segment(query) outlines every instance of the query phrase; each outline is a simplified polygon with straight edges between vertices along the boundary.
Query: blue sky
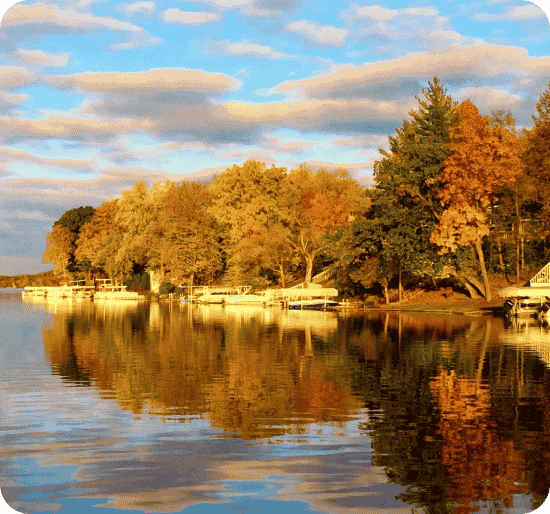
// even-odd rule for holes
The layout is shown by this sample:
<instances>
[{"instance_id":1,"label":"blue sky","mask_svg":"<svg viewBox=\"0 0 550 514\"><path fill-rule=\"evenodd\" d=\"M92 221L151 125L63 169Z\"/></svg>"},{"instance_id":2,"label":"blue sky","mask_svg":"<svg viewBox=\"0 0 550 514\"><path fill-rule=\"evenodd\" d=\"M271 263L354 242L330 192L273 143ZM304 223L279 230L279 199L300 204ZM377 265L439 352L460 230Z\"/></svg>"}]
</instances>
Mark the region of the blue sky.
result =
<instances>
[{"instance_id":1,"label":"blue sky","mask_svg":"<svg viewBox=\"0 0 550 514\"><path fill-rule=\"evenodd\" d=\"M34 273L49 267L40 264L48 230L65 210L87 204L96 207L139 181L206 177L252 158L290 169L300 163L330 167L345 166L363 184L370 183L373 162L380 157L378 150L387 147L388 138L418 104L415 98L433 77L438 76L456 101L471 99L484 115L495 109L511 110L520 127L530 127L536 101L550 82L550 29L545 10L533 3L516 0L386 2L363 0L352 1L240 0L161 1L47 0L19 2L6 10L0 31L0 274Z\"/></svg>"}]
</instances>

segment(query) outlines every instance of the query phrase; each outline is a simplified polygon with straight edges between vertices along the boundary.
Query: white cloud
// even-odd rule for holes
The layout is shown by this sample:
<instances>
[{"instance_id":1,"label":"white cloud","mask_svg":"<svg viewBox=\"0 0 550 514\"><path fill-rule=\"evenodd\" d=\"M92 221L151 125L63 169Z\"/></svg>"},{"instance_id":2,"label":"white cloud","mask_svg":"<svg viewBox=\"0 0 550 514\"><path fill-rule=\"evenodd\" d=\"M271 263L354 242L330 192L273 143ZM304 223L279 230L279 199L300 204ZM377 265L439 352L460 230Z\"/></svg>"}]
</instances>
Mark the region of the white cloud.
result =
<instances>
[{"instance_id":1,"label":"white cloud","mask_svg":"<svg viewBox=\"0 0 550 514\"><path fill-rule=\"evenodd\" d=\"M543 18L546 17L546 13L539 7L530 3L528 5L516 6L506 6L504 12L499 14L479 13L473 16L471 20L478 22L493 22L497 21L504 22L508 21L510 22L525 21Z\"/></svg>"},{"instance_id":2,"label":"white cloud","mask_svg":"<svg viewBox=\"0 0 550 514\"><path fill-rule=\"evenodd\" d=\"M53 54L40 50L30 50L18 49L15 53L17 59L21 60L30 65L38 65L56 67L63 67L68 63L69 57L68 53Z\"/></svg>"},{"instance_id":3,"label":"white cloud","mask_svg":"<svg viewBox=\"0 0 550 514\"><path fill-rule=\"evenodd\" d=\"M279 52L268 46L260 45L255 43L244 41L239 42L221 41L212 41L210 44L211 53L254 59L282 60L283 59L293 59L294 57L285 53Z\"/></svg>"},{"instance_id":4,"label":"white cloud","mask_svg":"<svg viewBox=\"0 0 550 514\"><path fill-rule=\"evenodd\" d=\"M460 90L453 94L453 98L460 102L468 99L477 106L482 114L488 115L491 111L499 109L511 110L513 113L517 108L522 103L523 99L517 95L512 94L505 90L485 86L476 88L465 88Z\"/></svg>"},{"instance_id":5,"label":"white cloud","mask_svg":"<svg viewBox=\"0 0 550 514\"><path fill-rule=\"evenodd\" d=\"M161 13L161 19L168 23L174 23L190 25L198 25L208 23L217 22L222 18L217 14L205 12L198 12L182 11L176 8L171 8Z\"/></svg>"},{"instance_id":6,"label":"white cloud","mask_svg":"<svg viewBox=\"0 0 550 514\"><path fill-rule=\"evenodd\" d=\"M10 27L20 25L36 25L47 24L87 31L93 30L99 28L108 29L116 31L135 32L143 31L142 28L128 22L120 21L114 18L96 16L90 13L77 11L71 8L62 9L54 5L42 3L35 3L37 4L27 5L17 4L7 12L2 22L3 27Z\"/></svg>"},{"instance_id":7,"label":"white cloud","mask_svg":"<svg viewBox=\"0 0 550 514\"><path fill-rule=\"evenodd\" d=\"M415 83L419 86L435 76L444 82L448 79L465 85L490 79L494 82L500 80L510 86L516 77L518 82L528 77L547 77L550 73L550 57L530 57L525 49L492 45L477 45L464 48L452 48L438 54L424 53L414 53L400 58L364 64L360 66L348 65L326 75L295 81L286 81L275 87L274 91L294 97L309 98L347 98L373 96L374 91L390 89L393 83L401 83L405 80L409 80L412 88Z\"/></svg>"},{"instance_id":8,"label":"white cloud","mask_svg":"<svg viewBox=\"0 0 550 514\"><path fill-rule=\"evenodd\" d=\"M240 83L235 79L221 73L210 73L200 70L177 68L166 68L137 72L109 72L103 73L99 72L59 76L51 78L49 82L53 87L66 88L72 87L80 91L108 94L126 95L141 94L150 94L162 91L188 91L205 92L209 94L235 90L239 88Z\"/></svg>"},{"instance_id":9,"label":"white cloud","mask_svg":"<svg viewBox=\"0 0 550 514\"><path fill-rule=\"evenodd\" d=\"M270 136L265 136L260 143L263 147L268 148L279 154L284 153L301 153L315 148L315 143L306 141L289 140Z\"/></svg>"},{"instance_id":10,"label":"white cloud","mask_svg":"<svg viewBox=\"0 0 550 514\"><path fill-rule=\"evenodd\" d=\"M11 108L28 100L28 96L23 93L15 93L9 90L14 88L18 88L38 83L41 79L41 75L24 67L10 66L0 66L0 113L11 110Z\"/></svg>"},{"instance_id":11,"label":"white cloud","mask_svg":"<svg viewBox=\"0 0 550 514\"><path fill-rule=\"evenodd\" d=\"M388 135L384 134L369 134L367 135L355 136L336 139L332 141L332 145L346 148L363 150L385 148L388 146Z\"/></svg>"},{"instance_id":12,"label":"white cloud","mask_svg":"<svg viewBox=\"0 0 550 514\"><path fill-rule=\"evenodd\" d=\"M133 16L139 13L148 15L152 14L155 10L155 6L154 2L150 1L140 1L130 4L122 4L117 8L128 16Z\"/></svg>"},{"instance_id":13,"label":"white cloud","mask_svg":"<svg viewBox=\"0 0 550 514\"><path fill-rule=\"evenodd\" d=\"M160 44L162 40L151 35L141 27L131 23L110 17L97 16L89 12L79 11L71 7L61 8L55 5L40 3L25 5L18 3L8 11L2 20L2 27L24 27L26 32L33 31L31 25L46 25L55 32L62 34L67 33L77 34L108 31L125 33L130 38L128 42L110 45L113 50L139 48Z\"/></svg>"},{"instance_id":14,"label":"white cloud","mask_svg":"<svg viewBox=\"0 0 550 514\"><path fill-rule=\"evenodd\" d=\"M391 9L377 5L370 5L372 6L356 7L355 9L355 13L357 17L368 18L375 20L389 20L395 17L397 12L396 10Z\"/></svg>"},{"instance_id":15,"label":"white cloud","mask_svg":"<svg viewBox=\"0 0 550 514\"><path fill-rule=\"evenodd\" d=\"M337 47L343 44L348 34L347 30L328 25L322 25L314 21L310 21L303 19L286 25L286 29L300 37L304 38L308 42L317 46Z\"/></svg>"},{"instance_id":16,"label":"white cloud","mask_svg":"<svg viewBox=\"0 0 550 514\"><path fill-rule=\"evenodd\" d=\"M365 43L373 50L385 54L402 54L416 50L428 50L432 51L440 47L469 44L476 41L472 38L464 37L452 28L448 17L440 15L436 8L426 7L414 7L398 9L392 9L378 5L364 6L353 5L341 12L340 18L344 20L345 26L351 39Z\"/></svg>"},{"instance_id":17,"label":"white cloud","mask_svg":"<svg viewBox=\"0 0 550 514\"><path fill-rule=\"evenodd\" d=\"M93 171L94 165L92 161L77 160L58 158L47 158L22 151L5 148L0 148L0 163L5 164L13 162L17 162L44 167L52 168L77 170L85 173Z\"/></svg>"}]
</instances>

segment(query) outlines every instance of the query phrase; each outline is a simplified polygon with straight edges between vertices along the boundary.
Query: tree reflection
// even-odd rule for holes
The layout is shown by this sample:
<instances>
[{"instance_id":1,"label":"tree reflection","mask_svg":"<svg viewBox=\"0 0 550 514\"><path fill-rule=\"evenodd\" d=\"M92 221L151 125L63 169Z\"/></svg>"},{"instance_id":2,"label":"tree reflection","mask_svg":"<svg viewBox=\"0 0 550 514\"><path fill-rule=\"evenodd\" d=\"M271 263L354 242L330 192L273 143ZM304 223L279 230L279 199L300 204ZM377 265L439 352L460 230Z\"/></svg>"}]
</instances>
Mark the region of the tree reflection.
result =
<instances>
[{"instance_id":1,"label":"tree reflection","mask_svg":"<svg viewBox=\"0 0 550 514\"><path fill-rule=\"evenodd\" d=\"M94 386L104 395L137 415L149 414L186 421L191 416L208 416L212 425L225 430L223 436L253 439L305 432L310 422L346 422L362 407L368 408L369 421L360 426L371 436L373 466L382 466L389 480L407 488L397 498L430 513L469 513L486 503L495 511L511 509L515 494L531 494L533 509L544 502L550 486L550 371L532 347L513 343L516 332L503 326L502 320L490 317L434 316L397 313L367 313L359 317L322 313L295 313L265 309L187 307L164 304L112 306L91 302L87 308L58 310L51 326L43 329L44 342L53 370L69 382Z\"/></svg>"},{"instance_id":2,"label":"tree reflection","mask_svg":"<svg viewBox=\"0 0 550 514\"><path fill-rule=\"evenodd\" d=\"M544 428L547 418L549 396L538 379L549 380L549 373L534 354L525 354L515 346L503 346L497 338L504 328L499 319L450 316L434 317L384 313L375 315L367 323L372 329L370 340L363 333L350 339L350 353L355 354L356 362L364 361L353 383L354 392L362 391L371 412L371 421L363 427L371 433L374 449L373 464L384 466L389 479L408 488L398 498L431 512L474 512L483 504L490 504L495 511L512 507L514 494L533 493L533 508L541 504L549 493L548 464L550 459L548 433ZM535 486L533 466L537 468L539 484ZM536 446L542 454L534 456Z\"/></svg>"},{"instance_id":3,"label":"tree reflection","mask_svg":"<svg viewBox=\"0 0 550 514\"><path fill-rule=\"evenodd\" d=\"M167 417L194 415L208 415L213 425L224 429L232 436L250 439L277 435L293 430L303 430L303 425L315 421L346 421L353 412L363 404L352 396L350 380L344 367L334 364L338 359L314 356L311 323L302 318L302 330L296 330L296 318L292 330L259 323L255 316L233 320L229 309L221 319L202 309L197 316L190 315L194 311L180 311L168 305L139 305L125 309L119 305L111 309L97 302L87 317L85 330L78 314L61 313L54 318L54 325L42 333L53 369L64 369L72 361L106 397L115 397L122 408L130 410L137 415L147 413ZM335 321L329 324L334 331L338 328ZM317 326L323 318L316 318L312 323Z\"/></svg>"}]
</instances>

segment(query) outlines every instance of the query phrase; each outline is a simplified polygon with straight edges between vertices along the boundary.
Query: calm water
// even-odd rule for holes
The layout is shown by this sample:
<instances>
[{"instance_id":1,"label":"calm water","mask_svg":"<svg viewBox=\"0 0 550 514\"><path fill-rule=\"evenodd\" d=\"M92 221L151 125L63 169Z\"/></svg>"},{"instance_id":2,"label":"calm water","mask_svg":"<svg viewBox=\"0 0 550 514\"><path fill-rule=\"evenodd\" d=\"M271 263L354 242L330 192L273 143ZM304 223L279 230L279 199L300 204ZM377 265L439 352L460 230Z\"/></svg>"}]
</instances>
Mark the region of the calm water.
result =
<instances>
[{"instance_id":1,"label":"calm water","mask_svg":"<svg viewBox=\"0 0 550 514\"><path fill-rule=\"evenodd\" d=\"M6 293L0 295L0 482L4 498L15 509L26 514L65 511L104 513L114 511L209 513L255 511L290 514L312 512L338 513L367 512L408 513L529 512L545 502L550 486L550 328L535 324L505 326L504 320L488 316L430 315L374 312L355 314L288 311L277 309L75 301L35 304Z\"/></svg>"}]
</instances>

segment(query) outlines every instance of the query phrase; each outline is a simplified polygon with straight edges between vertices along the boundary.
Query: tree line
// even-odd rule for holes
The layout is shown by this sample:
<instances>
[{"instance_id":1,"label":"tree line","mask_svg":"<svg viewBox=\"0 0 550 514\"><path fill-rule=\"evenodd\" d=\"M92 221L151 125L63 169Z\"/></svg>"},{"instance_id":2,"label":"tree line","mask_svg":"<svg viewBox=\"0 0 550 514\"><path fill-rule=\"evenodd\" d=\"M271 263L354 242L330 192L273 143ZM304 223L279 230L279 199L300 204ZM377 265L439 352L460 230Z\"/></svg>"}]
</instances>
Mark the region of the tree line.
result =
<instances>
[{"instance_id":1,"label":"tree line","mask_svg":"<svg viewBox=\"0 0 550 514\"><path fill-rule=\"evenodd\" d=\"M472 295L491 299L490 274L496 272L515 273L518 281L522 267L543 265L548 257L548 238L550 234L550 87L539 97L532 129L518 131L511 112L497 111L483 117L471 101L455 102L438 79L434 78L417 98L418 106L389 139L389 148L374 165L374 187L364 188L343 169L315 171L303 165L291 170L251 160L223 171L209 183L160 181L150 188L142 181L116 199L103 203L98 209L82 207L65 212L49 232L43 262L52 262L63 279L101 274L119 281L133 277L143 277L145 271L158 282L188 284L247 284L262 288L271 285L286 287L298 278L309 284L314 273L329 264L338 270L338 287L351 294L362 294L377 286L389 303L389 287L396 288L400 299L405 287L423 281L454 280Z\"/></svg>"}]
</instances>

